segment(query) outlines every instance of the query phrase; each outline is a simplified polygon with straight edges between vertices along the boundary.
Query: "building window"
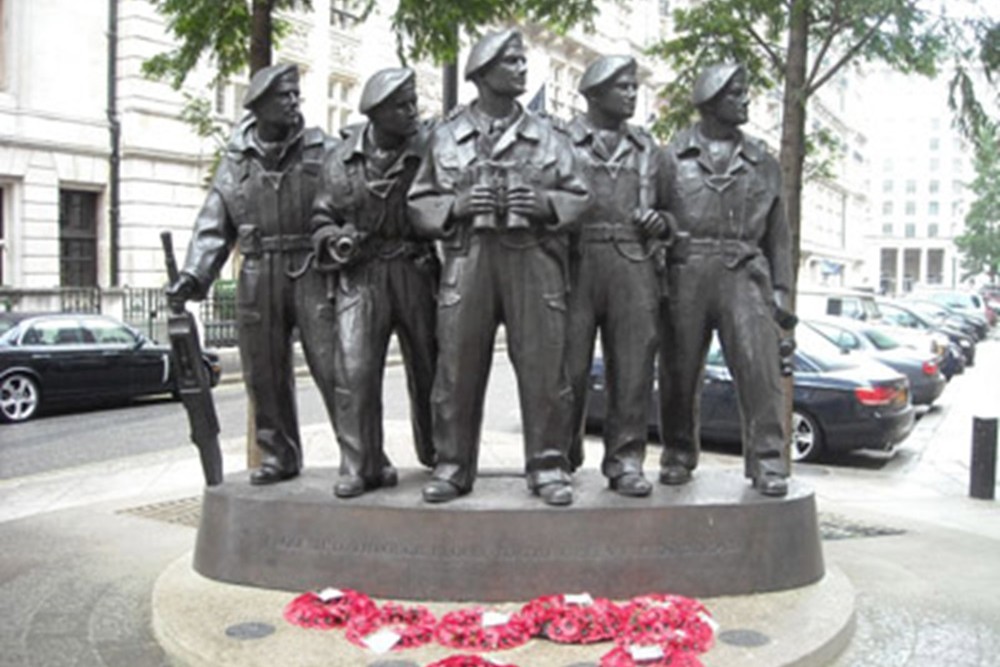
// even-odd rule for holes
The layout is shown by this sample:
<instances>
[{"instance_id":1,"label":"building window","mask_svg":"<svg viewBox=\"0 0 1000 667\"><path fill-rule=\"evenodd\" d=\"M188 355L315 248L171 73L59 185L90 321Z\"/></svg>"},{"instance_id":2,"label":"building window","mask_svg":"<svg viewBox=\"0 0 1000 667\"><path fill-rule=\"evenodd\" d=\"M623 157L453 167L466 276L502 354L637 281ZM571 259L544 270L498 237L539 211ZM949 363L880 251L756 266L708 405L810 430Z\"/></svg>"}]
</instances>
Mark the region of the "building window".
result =
<instances>
[{"instance_id":1,"label":"building window","mask_svg":"<svg viewBox=\"0 0 1000 667\"><path fill-rule=\"evenodd\" d=\"M883 223L882 228L882 232L883 236L893 236L893 223Z\"/></svg>"},{"instance_id":2,"label":"building window","mask_svg":"<svg viewBox=\"0 0 1000 667\"><path fill-rule=\"evenodd\" d=\"M916 235L916 225L913 223L907 223L904 228L904 236L907 238L914 238Z\"/></svg>"},{"instance_id":3,"label":"building window","mask_svg":"<svg viewBox=\"0 0 1000 667\"><path fill-rule=\"evenodd\" d=\"M671 1L669 0L659 0L659 13L661 17L667 17L670 15Z\"/></svg>"},{"instance_id":4,"label":"building window","mask_svg":"<svg viewBox=\"0 0 1000 667\"><path fill-rule=\"evenodd\" d=\"M905 212L907 216L915 215L916 211L916 203L913 201L907 201L905 204Z\"/></svg>"},{"instance_id":5,"label":"building window","mask_svg":"<svg viewBox=\"0 0 1000 667\"><path fill-rule=\"evenodd\" d=\"M940 149L940 139L935 137L930 139L929 147L931 151L936 151Z\"/></svg>"},{"instance_id":6,"label":"building window","mask_svg":"<svg viewBox=\"0 0 1000 667\"><path fill-rule=\"evenodd\" d=\"M882 203L882 215L891 215L893 212L893 202L887 201Z\"/></svg>"},{"instance_id":7,"label":"building window","mask_svg":"<svg viewBox=\"0 0 1000 667\"><path fill-rule=\"evenodd\" d=\"M912 194L916 192L916 181L912 179L906 180L905 191L908 194Z\"/></svg>"},{"instance_id":8,"label":"building window","mask_svg":"<svg viewBox=\"0 0 1000 667\"><path fill-rule=\"evenodd\" d=\"M885 158L882 163L882 171L892 171L893 167L893 158Z\"/></svg>"},{"instance_id":9,"label":"building window","mask_svg":"<svg viewBox=\"0 0 1000 667\"><path fill-rule=\"evenodd\" d=\"M882 189L883 193L891 193L893 190L893 180L884 180L882 185Z\"/></svg>"},{"instance_id":10,"label":"building window","mask_svg":"<svg viewBox=\"0 0 1000 667\"><path fill-rule=\"evenodd\" d=\"M359 15L355 12L355 4L354 0L331 0L330 9L330 26L344 30L348 30L354 27L358 23L360 19Z\"/></svg>"},{"instance_id":11,"label":"building window","mask_svg":"<svg viewBox=\"0 0 1000 667\"><path fill-rule=\"evenodd\" d=\"M98 194L94 192L61 189L59 202L60 252L60 282L61 286L86 287L97 285L97 226Z\"/></svg>"},{"instance_id":12,"label":"building window","mask_svg":"<svg viewBox=\"0 0 1000 667\"><path fill-rule=\"evenodd\" d=\"M930 161L929 168L931 172L937 172L940 168L940 158L931 158Z\"/></svg>"},{"instance_id":13,"label":"building window","mask_svg":"<svg viewBox=\"0 0 1000 667\"><path fill-rule=\"evenodd\" d=\"M935 201L930 201L928 204L928 211L929 215L933 216L937 216L939 213L939 202Z\"/></svg>"},{"instance_id":14,"label":"building window","mask_svg":"<svg viewBox=\"0 0 1000 667\"><path fill-rule=\"evenodd\" d=\"M330 77L328 84L328 130L331 135L337 135L342 129L348 125L355 108L354 97L356 86L354 81L346 78L338 77Z\"/></svg>"},{"instance_id":15,"label":"building window","mask_svg":"<svg viewBox=\"0 0 1000 667\"><path fill-rule=\"evenodd\" d=\"M931 194L935 194L939 192L940 188L940 182L937 180L931 180L929 183L929 191Z\"/></svg>"},{"instance_id":16,"label":"building window","mask_svg":"<svg viewBox=\"0 0 1000 667\"><path fill-rule=\"evenodd\" d=\"M938 237L939 233L939 225L936 223L932 223L928 225L928 237L933 238Z\"/></svg>"}]
</instances>

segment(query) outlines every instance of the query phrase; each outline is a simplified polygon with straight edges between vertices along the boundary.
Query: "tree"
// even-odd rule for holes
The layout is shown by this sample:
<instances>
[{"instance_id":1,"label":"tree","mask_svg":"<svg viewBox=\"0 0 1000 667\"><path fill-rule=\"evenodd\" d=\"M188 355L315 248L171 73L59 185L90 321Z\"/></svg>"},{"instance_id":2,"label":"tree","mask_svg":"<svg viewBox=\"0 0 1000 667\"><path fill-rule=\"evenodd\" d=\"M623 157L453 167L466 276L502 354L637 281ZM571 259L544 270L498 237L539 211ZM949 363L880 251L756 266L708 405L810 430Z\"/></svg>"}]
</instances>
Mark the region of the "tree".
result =
<instances>
[{"instance_id":1,"label":"tree","mask_svg":"<svg viewBox=\"0 0 1000 667\"><path fill-rule=\"evenodd\" d=\"M178 46L170 51L156 55L143 64L143 72L149 77L168 80L174 89L179 89L190 72L204 55L208 55L215 63L218 78L225 78L240 72L249 65L251 74L270 64L275 37L279 37L285 26L274 18L275 10L312 9L312 0L231 0L149 0L160 14L166 18L168 31L178 40Z\"/></svg>"},{"instance_id":2,"label":"tree","mask_svg":"<svg viewBox=\"0 0 1000 667\"><path fill-rule=\"evenodd\" d=\"M991 282L995 282L1000 271L1000 135L995 124L986 123L980 127L977 138L974 164L976 176L970 186L971 193L975 196L965 220L965 230L963 234L955 238L955 244L963 254L962 266L964 279L983 273L989 276Z\"/></svg>"},{"instance_id":3,"label":"tree","mask_svg":"<svg viewBox=\"0 0 1000 667\"><path fill-rule=\"evenodd\" d=\"M784 195L793 242L794 268L798 268L801 222L801 199L807 142L806 127L808 100L852 63L859 61L880 61L901 71L932 75L946 46L939 22L922 8L919 0L708 0L674 12L675 36L652 47L651 52L662 57L678 75L662 92L667 107L656 128L663 135L689 122L694 111L688 97L695 77L704 65L722 60L736 60L747 67L753 87L768 89L783 86L780 162L783 176Z\"/></svg>"},{"instance_id":4,"label":"tree","mask_svg":"<svg viewBox=\"0 0 1000 667\"><path fill-rule=\"evenodd\" d=\"M144 63L143 70L147 76L168 80L177 90L202 57L207 57L214 63L219 79L240 73L249 64L250 74L270 64L273 47L288 26L275 15L279 10L312 9L312 0L250 0L195 0L149 0L166 20L169 33L177 40L178 46L171 51L155 56ZM454 60L459 50L461 30L474 35L483 27L509 20L526 20L542 23L560 33L577 24L588 25L598 11L597 0L466 0L460 3L449 0L401 0L391 18L401 59L429 57L440 63ZM359 15L364 19L375 6L377 0L357 0Z\"/></svg>"}]
</instances>

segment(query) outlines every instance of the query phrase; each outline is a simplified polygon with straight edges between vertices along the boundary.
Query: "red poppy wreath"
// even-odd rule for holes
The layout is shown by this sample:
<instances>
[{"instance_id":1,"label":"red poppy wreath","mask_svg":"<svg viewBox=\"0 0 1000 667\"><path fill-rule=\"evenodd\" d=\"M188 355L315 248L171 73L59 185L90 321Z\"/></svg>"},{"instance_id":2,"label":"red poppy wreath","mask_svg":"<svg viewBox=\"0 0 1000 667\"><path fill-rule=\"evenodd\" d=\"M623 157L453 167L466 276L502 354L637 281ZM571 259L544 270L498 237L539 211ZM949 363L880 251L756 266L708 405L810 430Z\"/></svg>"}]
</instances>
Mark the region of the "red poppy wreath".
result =
<instances>
[{"instance_id":1,"label":"red poppy wreath","mask_svg":"<svg viewBox=\"0 0 1000 667\"><path fill-rule=\"evenodd\" d=\"M346 627L346 637L351 643L366 648L374 648L373 640L376 635L391 638L387 645L389 650L399 650L421 646L433 640L436 618L428 609L422 606L408 607L390 602L382 606L376 613L351 618Z\"/></svg>"},{"instance_id":2,"label":"red poppy wreath","mask_svg":"<svg viewBox=\"0 0 1000 667\"><path fill-rule=\"evenodd\" d=\"M317 592L307 592L293 599L284 609L284 617L288 622L304 628L327 629L343 627L352 617L374 614L377 610L377 606L367 595L350 589L328 589Z\"/></svg>"},{"instance_id":3,"label":"red poppy wreath","mask_svg":"<svg viewBox=\"0 0 1000 667\"><path fill-rule=\"evenodd\" d=\"M582 595L557 595L540 597L525 605L521 612L522 616L530 623L534 635L544 637L559 643L588 644L613 639L618 635L622 622L622 610L607 598L592 598L587 594Z\"/></svg>"},{"instance_id":4,"label":"red poppy wreath","mask_svg":"<svg viewBox=\"0 0 1000 667\"><path fill-rule=\"evenodd\" d=\"M438 643L447 647L471 650L488 651L511 649L525 644L532 636L532 625L519 614L509 615L486 611L479 607L457 610L444 615L440 620L435 633Z\"/></svg>"}]
</instances>

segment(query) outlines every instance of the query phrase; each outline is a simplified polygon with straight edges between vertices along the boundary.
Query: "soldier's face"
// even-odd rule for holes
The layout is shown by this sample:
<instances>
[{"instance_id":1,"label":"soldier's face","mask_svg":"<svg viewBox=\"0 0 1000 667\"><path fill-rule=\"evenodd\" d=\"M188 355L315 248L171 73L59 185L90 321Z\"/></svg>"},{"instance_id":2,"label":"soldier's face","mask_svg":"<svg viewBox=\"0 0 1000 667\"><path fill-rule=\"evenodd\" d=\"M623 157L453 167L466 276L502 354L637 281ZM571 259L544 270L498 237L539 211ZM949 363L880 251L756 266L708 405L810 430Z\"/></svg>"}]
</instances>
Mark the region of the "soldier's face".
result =
<instances>
[{"instance_id":1,"label":"soldier's face","mask_svg":"<svg viewBox=\"0 0 1000 667\"><path fill-rule=\"evenodd\" d=\"M723 123L730 125L740 125L746 123L748 119L748 108L749 104L747 78L745 71L739 70L730 80L725 87L712 101L709 106L709 112Z\"/></svg>"},{"instance_id":2,"label":"soldier's face","mask_svg":"<svg viewBox=\"0 0 1000 667\"><path fill-rule=\"evenodd\" d=\"M418 114L417 105L418 99L415 86L412 82L408 82L394 92L380 104L369 112L369 118L379 131L397 137L405 137L410 136L418 131Z\"/></svg>"},{"instance_id":3,"label":"soldier's face","mask_svg":"<svg viewBox=\"0 0 1000 667\"><path fill-rule=\"evenodd\" d=\"M620 72L614 77L600 86L588 96L588 103L608 116L621 120L628 119L634 115L637 101L638 84L636 75L630 68Z\"/></svg>"},{"instance_id":4,"label":"soldier's face","mask_svg":"<svg viewBox=\"0 0 1000 667\"><path fill-rule=\"evenodd\" d=\"M527 69L525 51L520 39L514 38L507 43L498 58L491 63L481 76L479 80L480 84L499 95L513 97L519 96L525 92L527 81Z\"/></svg>"},{"instance_id":5,"label":"soldier's face","mask_svg":"<svg viewBox=\"0 0 1000 667\"><path fill-rule=\"evenodd\" d=\"M299 114L300 89L297 76L292 75L286 75L279 78L259 100L254 106L254 112L259 122L282 126L292 126L298 122Z\"/></svg>"}]
</instances>

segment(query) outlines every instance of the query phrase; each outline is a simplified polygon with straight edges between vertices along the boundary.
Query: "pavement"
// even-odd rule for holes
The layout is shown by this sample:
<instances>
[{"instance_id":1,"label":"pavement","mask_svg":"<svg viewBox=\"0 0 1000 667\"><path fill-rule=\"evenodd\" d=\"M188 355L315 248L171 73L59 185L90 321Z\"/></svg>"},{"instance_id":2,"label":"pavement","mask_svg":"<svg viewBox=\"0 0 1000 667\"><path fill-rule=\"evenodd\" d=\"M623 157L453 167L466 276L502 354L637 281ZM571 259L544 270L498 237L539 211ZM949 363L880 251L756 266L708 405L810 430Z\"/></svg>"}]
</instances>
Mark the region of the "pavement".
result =
<instances>
[{"instance_id":1,"label":"pavement","mask_svg":"<svg viewBox=\"0 0 1000 667\"><path fill-rule=\"evenodd\" d=\"M854 588L856 627L850 643L829 667L996 667L1000 653L1000 517L997 501L968 498L972 418L1000 415L1000 341L995 337L980 344L977 365L952 381L936 408L923 417L894 460L846 467L840 463L796 466L795 476L814 485L824 536L824 553L828 566ZM193 448L178 449L0 482L0 667L140 667L178 664L159 644L153 631L154 593L157 581L183 570L194 541L200 494L200 471ZM330 466L338 457L329 425L313 425L303 428L307 466ZM389 421L386 446L399 467L415 466L406 423ZM512 445L484 448L481 467L509 468L519 465L521 453L515 438ZM223 440L225 466L230 473L245 468L245 443L241 437ZM569 654L547 653L546 662L520 662L523 666L586 664ZM708 452L703 466L738 467L738 456ZM357 665L416 665L401 653L402 660L366 658ZM812 615L800 619L803 642L814 632ZM597 460L600 442L588 439L589 461ZM237 636L217 640L239 643Z\"/></svg>"}]
</instances>

